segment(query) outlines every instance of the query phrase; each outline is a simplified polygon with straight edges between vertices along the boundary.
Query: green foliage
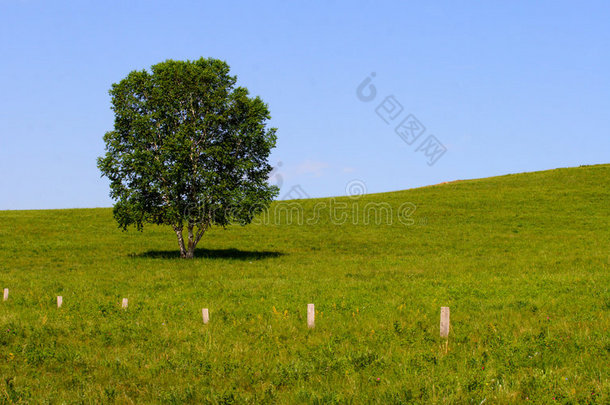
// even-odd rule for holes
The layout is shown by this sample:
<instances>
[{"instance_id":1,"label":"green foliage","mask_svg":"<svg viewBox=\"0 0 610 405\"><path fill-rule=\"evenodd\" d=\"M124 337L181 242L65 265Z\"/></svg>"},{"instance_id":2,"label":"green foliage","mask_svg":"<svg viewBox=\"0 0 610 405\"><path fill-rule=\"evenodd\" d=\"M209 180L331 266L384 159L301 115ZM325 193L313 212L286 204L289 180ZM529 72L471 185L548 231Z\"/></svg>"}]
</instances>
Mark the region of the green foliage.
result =
<instances>
[{"instance_id":1,"label":"green foliage","mask_svg":"<svg viewBox=\"0 0 610 405\"><path fill-rule=\"evenodd\" d=\"M0 212L0 287L10 287L10 300L0 303L0 403L302 403L319 404L340 403L419 404L438 403L563 403L606 404L610 402L610 210L610 164L459 182L413 190L364 196L356 202L361 208L369 202L386 202L395 208L408 201L416 205L413 226L353 223L351 216L342 226L332 223L329 210L320 210L318 224L289 225L284 221L212 229L210 243L190 261L179 260L162 227L152 225L148 232L128 235L117 230L109 209ZM451 307L451 328L448 346L439 336L439 307ZM306 329L306 304L316 303L316 329ZM301 201L307 217L324 199ZM204 327L200 316L202 307L210 308L210 324ZM56 309L55 295L64 295L64 307ZM123 312L120 307L121 298L129 297L129 308ZM270 216L275 216L277 201L271 205Z\"/></svg>"},{"instance_id":2,"label":"green foliage","mask_svg":"<svg viewBox=\"0 0 610 405\"><path fill-rule=\"evenodd\" d=\"M178 236L183 257L186 251L181 234L186 225L189 235L189 251L191 258L195 247L205 231L212 225L226 226L234 222L244 225L250 223L255 216L267 207L278 192L277 188L268 184L267 179L271 168L267 160L276 140L276 129L265 127L270 115L266 104L258 97L249 97L247 89L235 86L236 78L229 74L229 66L223 61L202 58L195 61L166 61L152 66L151 71L133 71L110 90L115 118L114 130L105 134L106 154L98 159L98 165L103 175L110 179L111 197L116 200L114 216L122 230L132 225L141 230L144 224L171 225Z\"/></svg>"}]
</instances>

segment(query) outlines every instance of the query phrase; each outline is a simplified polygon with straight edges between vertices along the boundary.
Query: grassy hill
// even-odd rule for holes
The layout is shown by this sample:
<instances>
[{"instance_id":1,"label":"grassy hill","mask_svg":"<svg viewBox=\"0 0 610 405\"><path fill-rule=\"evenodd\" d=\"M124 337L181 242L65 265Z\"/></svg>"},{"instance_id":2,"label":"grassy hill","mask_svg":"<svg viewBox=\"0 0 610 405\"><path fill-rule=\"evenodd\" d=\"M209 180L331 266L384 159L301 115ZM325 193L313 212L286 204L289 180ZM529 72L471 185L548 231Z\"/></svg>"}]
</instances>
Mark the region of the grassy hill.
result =
<instances>
[{"instance_id":1,"label":"grassy hill","mask_svg":"<svg viewBox=\"0 0 610 405\"><path fill-rule=\"evenodd\" d=\"M195 261L179 260L175 236L170 228L148 227L143 233L119 231L109 209L95 209L0 212L0 288L10 288L9 301L0 302L0 402L169 403L473 403L552 402L609 403L610 394L610 164L456 182L418 189L350 198L304 200L274 203L269 215L256 224L211 230L203 239ZM451 307L451 329L448 343L439 337L439 307ZM316 329L306 328L306 304L316 303ZM204 326L200 318L203 306L210 309L210 323ZM129 309L120 310L121 298L129 298ZM57 295L63 295L64 307L56 308Z\"/></svg>"}]
</instances>

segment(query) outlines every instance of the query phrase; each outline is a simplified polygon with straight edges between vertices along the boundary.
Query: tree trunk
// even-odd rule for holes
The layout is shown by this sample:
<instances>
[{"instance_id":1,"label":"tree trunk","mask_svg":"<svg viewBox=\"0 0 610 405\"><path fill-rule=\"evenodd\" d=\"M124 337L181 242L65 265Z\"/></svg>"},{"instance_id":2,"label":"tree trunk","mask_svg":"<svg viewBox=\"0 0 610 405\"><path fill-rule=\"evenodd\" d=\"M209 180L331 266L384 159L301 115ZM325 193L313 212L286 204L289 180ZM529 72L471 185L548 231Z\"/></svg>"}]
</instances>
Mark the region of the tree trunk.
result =
<instances>
[{"instance_id":1,"label":"tree trunk","mask_svg":"<svg viewBox=\"0 0 610 405\"><path fill-rule=\"evenodd\" d=\"M174 230L177 236L179 245L181 258L187 258L187 251L185 247L184 240L182 233L183 228L182 227L174 226Z\"/></svg>"},{"instance_id":2,"label":"tree trunk","mask_svg":"<svg viewBox=\"0 0 610 405\"><path fill-rule=\"evenodd\" d=\"M193 232L194 224L190 223L187 225L188 235L188 248L186 258L193 258L196 245L194 238Z\"/></svg>"},{"instance_id":3,"label":"tree trunk","mask_svg":"<svg viewBox=\"0 0 610 405\"><path fill-rule=\"evenodd\" d=\"M180 249L180 254L181 258L191 259L194 258L195 249L208 227L208 224L200 224L196 233L194 233L194 224L187 224L188 238L188 244L185 245L185 241L183 235L183 227L174 226L174 230L177 236Z\"/></svg>"}]
</instances>

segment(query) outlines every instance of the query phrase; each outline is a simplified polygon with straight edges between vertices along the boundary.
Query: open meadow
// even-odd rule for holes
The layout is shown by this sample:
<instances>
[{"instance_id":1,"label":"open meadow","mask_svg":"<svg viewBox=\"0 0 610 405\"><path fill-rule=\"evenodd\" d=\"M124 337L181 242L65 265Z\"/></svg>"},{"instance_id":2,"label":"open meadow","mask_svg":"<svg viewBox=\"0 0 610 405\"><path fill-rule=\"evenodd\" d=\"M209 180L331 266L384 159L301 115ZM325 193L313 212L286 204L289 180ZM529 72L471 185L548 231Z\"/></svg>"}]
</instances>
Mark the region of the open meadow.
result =
<instances>
[{"instance_id":1,"label":"open meadow","mask_svg":"<svg viewBox=\"0 0 610 405\"><path fill-rule=\"evenodd\" d=\"M0 211L0 288L9 288L9 300L0 303L0 403L8 403L370 403L568 403L610 403L610 164L455 182L425 188L348 198L274 202L268 216L247 227L214 228L204 236L194 260L180 260L175 234L169 227L146 227L143 232L118 230L110 209ZM448 341L439 336L440 306L451 308L451 328ZM316 304L316 328L307 329L307 303ZM201 308L209 308L210 324L202 324ZM121 298L129 298L128 309L121 309ZM63 306L57 309L56 296L63 296Z\"/></svg>"}]
</instances>

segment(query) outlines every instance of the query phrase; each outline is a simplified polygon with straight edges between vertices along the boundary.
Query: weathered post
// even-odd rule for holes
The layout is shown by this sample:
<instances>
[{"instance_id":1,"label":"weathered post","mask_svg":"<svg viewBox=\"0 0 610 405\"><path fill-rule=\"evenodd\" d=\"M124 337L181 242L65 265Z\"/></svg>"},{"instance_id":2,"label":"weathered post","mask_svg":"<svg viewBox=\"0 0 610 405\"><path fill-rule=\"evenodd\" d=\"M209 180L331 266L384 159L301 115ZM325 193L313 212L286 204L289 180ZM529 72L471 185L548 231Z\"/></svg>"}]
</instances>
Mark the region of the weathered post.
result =
<instances>
[{"instance_id":1,"label":"weathered post","mask_svg":"<svg viewBox=\"0 0 610 405\"><path fill-rule=\"evenodd\" d=\"M315 308L313 303L307 305L307 324L309 329L313 329L315 326Z\"/></svg>"},{"instance_id":2,"label":"weathered post","mask_svg":"<svg viewBox=\"0 0 610 405\"><path fill-rule=\"evenodd\" d=\"M61 296L57 296L57 307L60 308L62 307L63 301L63 297Z\"/></svg>"},{"instance_id":3,"label":"weathered post","mask_svg":"<svg viewBox=\"0 0 610 405\"><path fill-rule=\"evenodd\" d=\"M202 311L202 316L203 322L204 324L208 324L209 320L209 312L208 308L203 308Z\"/></svg>"},{"instance_id":4,"label":"weathered post","mask_svg":"<svg viewBox=\"0 0 610 405\"><path fill-rule=\"evenodd\" d=\"M443 337L448 338L449 331L450 325L450 308L448 307L441 307L440 328L440 336Z\"/></svg>"},{"instance_id":5,"label":"weathered post","mask_svg":"<svg viewBox=\"0 0 610 405\"><path fill-rule=\"evenodd\" d=\"M128 308L128 300L127 298L123 298L122 301L122 308L124 309Z\"/></svg>"}]
</instances>

